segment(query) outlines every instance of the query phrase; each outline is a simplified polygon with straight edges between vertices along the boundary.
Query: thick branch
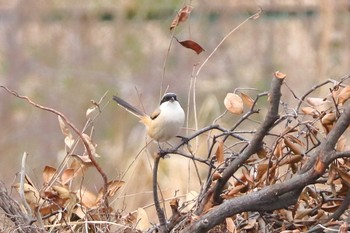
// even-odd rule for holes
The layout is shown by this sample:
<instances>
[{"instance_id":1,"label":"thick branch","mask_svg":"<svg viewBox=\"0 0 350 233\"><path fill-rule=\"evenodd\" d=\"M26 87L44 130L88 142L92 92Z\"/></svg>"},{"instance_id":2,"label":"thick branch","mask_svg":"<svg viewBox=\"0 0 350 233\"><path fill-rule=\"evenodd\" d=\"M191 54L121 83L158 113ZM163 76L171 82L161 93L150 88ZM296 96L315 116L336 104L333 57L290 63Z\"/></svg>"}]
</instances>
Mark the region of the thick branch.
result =
<instances>
[{"instance_id":1,"label":"thick branch","mask_svg":"<svg viewBox=\"0 0 350 233\"><path fill-rule=\"evenodd\" d=\"M220 195L222 192L224 186L230 178L237 170L251 155L255 153L260 149L263 139L269 131L273 125L275 121L279 118L278 112L281 93L280 89L283 82L283 79L276 77L277 73L276 74L272 81L271 85L270 96L270 100L271 106L264 121L261 126L257 131L253 138L249 144L240 156L231 163L225 170L223 174L221 179L218 180L217 184L214 189L214 203L219 203L222 201Z\"/></svg>"},{"instance_id":2,"label":"thick branch","mask_svg":"<svg viewBox=\"0 0 350 233\"><path fill-rule=\"evenodd\" d=\"M247 211L269 211L286 207L295 203L302 189L306 186L312 183L324 174L325 170L329 166L331 162L338 158L337 154L334 150L335 144L350 124L350 105L344 111L331 131L327 136L325 141L321 144L320 149L316 151L302 169L299 174L284 182L265 187L261 190L242 196L228 200L206 214L183 231L184 232L205 232L221 222L226 218L235 214ZM306 167L310 169L305 169Z\"/></svg>"},{"instance_id":3,"label":"thick branch","mask_svg":"<svg viewBox=\"0 0 350 233\"><path fill-rule=\"evenodd\" d=\"M158 154L154 161L153 174L153 197L155 206L159 221L160 225L160 227L159 231L162 233L168 232L167 227L166 220L163 209L161 208L158 196L158 183L157 179L159 163L161 156Z\"/></svg>"}]
</instances>

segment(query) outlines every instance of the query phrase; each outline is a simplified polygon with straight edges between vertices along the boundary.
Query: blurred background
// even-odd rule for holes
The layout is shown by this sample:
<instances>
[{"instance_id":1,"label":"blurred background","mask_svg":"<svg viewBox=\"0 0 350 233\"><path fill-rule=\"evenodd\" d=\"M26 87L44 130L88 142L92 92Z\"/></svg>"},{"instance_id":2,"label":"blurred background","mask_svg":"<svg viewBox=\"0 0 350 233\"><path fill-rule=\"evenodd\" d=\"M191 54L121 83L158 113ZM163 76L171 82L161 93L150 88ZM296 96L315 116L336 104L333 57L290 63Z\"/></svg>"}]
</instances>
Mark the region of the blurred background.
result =
<instances>
[{"instance_id":1,"label":"blurred background","mask_svg":"<svg viewBox=\"0 0 350 233\"><path fill-rule=\"evenodd\" d=\"M98 101L107 92L106 98L102 102L102 112L94 123L93 141L97 144L98 162L108 175L109 179L118 179L127 171L123 178L127 183L122 189L113 203L127 212L152 203L151 178L152 151L141 150L147 144L143 126L131 115L110 101L112 95L117 94L149 113L158 105L162 77L164 73L163 91L168 86L170 92L176 92L182 105L186 107L191 80L195 71L215 48L226 34L261 7L264 11L259 19L250 21L230 36L205 65L197 78L196 89L199 128L210 123L225 110L223 100L227 92L231 92L238 87L252 87L264 91L268 90L273 73L278 70L288 75L287 82L299 97L314 85L330 78L338 79L350 72L350 0L287 0L283 1L269 0L241 1L205 0L199 1L121 0L117 1L97 0L72 1L64 0L18 0L10 1L0 0L0 85L5 85L38 103L55 109L65 114L81 130L86 122L85 112L91 105L90 100ZM19 171L23 152L28 151L27 172L39 188L42 184L42 169L47 165L57 168L65 154L64 140L56 115L35 108L24 101L16 98L0 89L0 178L9 188L16 180L16 175ZM188 160L176 157L162 161L160 173L160 184L167 198L173 196L177 189L179 196L193 190L199 190L199 183ZM170 25L177 12L185 4L191 4L194 8L188 20L176 29L175 35L180 41L190 39L200 44L206 51L199 55L175 42L171 46L169 54L167 52L171 38ZM102 185L102 178L91 168L83 184L95 193ZM222 124L227 125L234 123L236 118L228 116ZM194 128L193 114L191 109L189 127ZM200 168L205 179L206 167Z\"/></svg>"}]
</instances>

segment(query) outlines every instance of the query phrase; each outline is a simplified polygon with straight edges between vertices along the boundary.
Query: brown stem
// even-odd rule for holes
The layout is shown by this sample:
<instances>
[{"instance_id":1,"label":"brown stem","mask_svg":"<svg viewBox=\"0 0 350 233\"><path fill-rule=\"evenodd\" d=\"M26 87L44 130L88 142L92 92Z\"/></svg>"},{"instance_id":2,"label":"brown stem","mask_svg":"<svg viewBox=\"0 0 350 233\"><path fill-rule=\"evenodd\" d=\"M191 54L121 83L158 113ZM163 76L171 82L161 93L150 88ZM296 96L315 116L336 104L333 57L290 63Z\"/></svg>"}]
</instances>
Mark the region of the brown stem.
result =
<instances>
[{"instance_id":1,"label":"brown stem","mask_svg":"<svg viewBox=\"0 0 350 233\"><path fill-rule=\"evenodd\" d=\"M44 110L55 114L56 115L61 117L67 125L69 125L73 131L77 134L82 141L89 157L89 158L96 169L99 172L103 179L104 183L104 199L106 207L108 207L107 193L108 185L108 180L107 176L95 159L93 153L92 155L91 149L89 145L89 143L82 134L73 123L71 123L67 117L62 113L54 109L40 105L31 100L29 97L18 94L16 91L12 90L5 86L1 85L0 87L16 97L25 100L32 105L42 110Z\"/></svg>"}]
</instances>

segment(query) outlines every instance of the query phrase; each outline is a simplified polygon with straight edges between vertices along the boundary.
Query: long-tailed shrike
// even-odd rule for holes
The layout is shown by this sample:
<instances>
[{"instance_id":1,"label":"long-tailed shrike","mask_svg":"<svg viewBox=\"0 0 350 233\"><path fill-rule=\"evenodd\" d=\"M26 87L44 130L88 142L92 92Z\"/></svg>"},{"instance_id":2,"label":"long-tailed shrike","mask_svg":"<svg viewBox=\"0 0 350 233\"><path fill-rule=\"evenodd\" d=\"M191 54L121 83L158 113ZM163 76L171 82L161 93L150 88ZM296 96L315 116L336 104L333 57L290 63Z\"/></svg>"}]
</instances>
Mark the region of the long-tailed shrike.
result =
<instances>
[{"instance_id":1,"label":"long-tailed shrike","mask_svg":"<svg viewBox=\"0 0 350 233\"><path fill-rule=\"evenodd\" d=\"M177 99L176 94L172 93L166 93L162 98L160 105L150 116L142 112L124 100L116 96L113 96L113 100L114 100L121 106L131 113L139 118L141 123L145 124L148 135L153 139L158 142L165 142L178 135L179 132L184 123L185 118L185 114Z\"/></svg>"}]
</instances>

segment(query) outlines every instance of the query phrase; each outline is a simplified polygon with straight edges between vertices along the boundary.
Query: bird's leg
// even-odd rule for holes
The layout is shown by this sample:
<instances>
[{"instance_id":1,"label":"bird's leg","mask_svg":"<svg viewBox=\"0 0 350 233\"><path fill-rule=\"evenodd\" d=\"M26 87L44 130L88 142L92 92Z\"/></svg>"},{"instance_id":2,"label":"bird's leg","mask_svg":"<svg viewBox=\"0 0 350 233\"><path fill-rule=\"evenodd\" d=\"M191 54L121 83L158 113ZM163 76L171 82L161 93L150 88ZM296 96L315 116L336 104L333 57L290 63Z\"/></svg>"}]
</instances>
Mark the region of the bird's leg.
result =
<instances>
[{"instance_id":1,"label":"bird's leg","mask_svg":"<svg viewBox=\"0 0 350 233\"><path fill-rule=\"evenodd\" d=\"M179 136L175 136L181 139L181 142L185 143L183 144L188 144L189 140L187 137L182 136L178 135Z\"/></svg>"}]
</instances>

